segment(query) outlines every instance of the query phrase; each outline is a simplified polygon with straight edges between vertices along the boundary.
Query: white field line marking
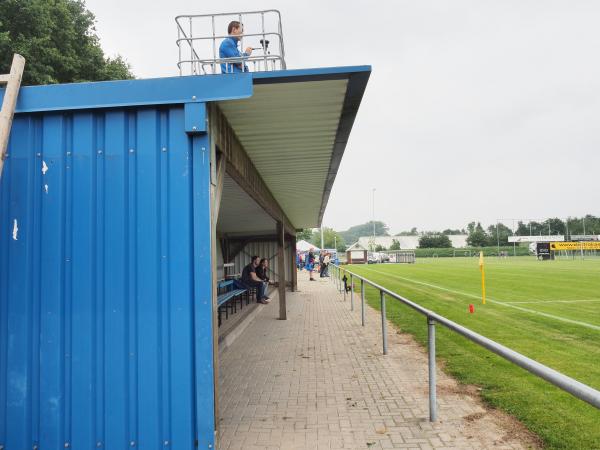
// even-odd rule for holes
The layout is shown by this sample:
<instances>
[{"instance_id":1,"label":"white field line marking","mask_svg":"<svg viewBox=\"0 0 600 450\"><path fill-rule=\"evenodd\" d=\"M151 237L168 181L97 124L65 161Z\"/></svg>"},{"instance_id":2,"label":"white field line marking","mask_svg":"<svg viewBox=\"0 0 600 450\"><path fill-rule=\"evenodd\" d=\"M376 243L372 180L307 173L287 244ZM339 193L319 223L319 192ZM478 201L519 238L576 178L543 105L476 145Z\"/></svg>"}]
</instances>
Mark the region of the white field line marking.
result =
<instances>
[{"instance_id":1,"label":"white field line marking","mask_svg":"<svg viewBox=\"0 0 600 450\"><path fill-rule=\"evenodd\" d=\"M600 326L595 325L584 322L578 321L557 316L518 306L500 301L494 300L487 296L486 300L492 303L501 305L525 312L542 316L556 320L581 326L600 331ZM372 269L363 269L369 271L370 271L391 277L392 278L401 279L412 283L421 285L469 297L477 299L482 298L476 295L446 288L432 284L418 281L396 275L394 275Z\"/></svg>"},{"instance_id":2,"label":"white field line marking","mask_svg":"<svg viewBox=\"0 0 600 450\"><path fill-rule=\"evenodd\" d=\"M571 303L594 302L600 302L600 299L584 299L582 300L558 300L536 301L520 301L512 302L514 301L506 302L502 302L505 304L534 304L557 303Z\"/></svg>"}]
</instances>

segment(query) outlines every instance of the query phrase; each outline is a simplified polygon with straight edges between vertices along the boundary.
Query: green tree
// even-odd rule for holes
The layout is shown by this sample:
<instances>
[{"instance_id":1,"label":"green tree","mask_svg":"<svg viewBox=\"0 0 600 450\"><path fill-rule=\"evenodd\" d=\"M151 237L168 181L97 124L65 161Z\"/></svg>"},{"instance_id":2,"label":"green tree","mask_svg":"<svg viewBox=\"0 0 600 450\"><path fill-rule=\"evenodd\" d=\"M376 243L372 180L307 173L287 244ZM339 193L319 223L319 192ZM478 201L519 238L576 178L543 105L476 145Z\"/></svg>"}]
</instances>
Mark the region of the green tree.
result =
<instances>
[{"instance_id":1,"label":"green tree","mask_svg":"<svg viewBox=\"0 0 600 450\"><path fill-rule=\"evenodd\" d=\"M531 235L539 235L548 234L547 229L548 231L547 225L544 230L544 225L541 223L536 221L532 221L528 224L531 230Z\"/></svg>"},{"instance_id":2,"label":"green tree","mask_svg":"<svg viewBox=\"0 0 600 450\"><path fill-rule=\"evenodd\" d=\"M569 235L600 234L600 218L599 218L589 214L583 217L569 217L567 220Z\"/></svg>"},{"instance_id":3,"label":"green tree","mask_svg":"<svg viewBox=\"0 0 600 450\"><path fill-rule=\"evenodd\" d=\"M379 244L378 243L375 247L374 251L378 252L385 251L386 249L383 245Z\"/></svg>"},{"instance_id":4,"label":"green tree","mask_svg":"<svg viewBox=\"0 0 600 450\"><path fill-rule=\"evenodd\" d=\"M360 225L356 225L351 227L345 231L341 231L339 234L344 237L345 241L349 243L355 243L362 236L373 236L373 221L368 222ZM378 236L389 236L389 227L383 222L379 221L375 221L375 234Z\"/></svg>"},{"instance_id":5,"label":"green tree","mask_svg":"<svg viewBox=\"0 0 600 450\"><path fill-rule=\"evenodd\" d=\"M552 236L558 234L562 235L566 234L566 226L564 221L559 218L550 218L543 222L545 228L546 228Z\"/></svg>"},{"instance_id":6,"label":"green tree","mask_svg":"<svg viewBox=\"0 0 600 450\"><path fill-rule=\"evenodd\" d=\"M389 250L399 250L401 249L399 240L394 239L393 238L392 243L389 248Z\"/></svg>"},{"instance_id":7,"label":"green tree","mask_svg":"<svg viewBox=\"0 0 600 450\"><path fill-rule=\"evenodd\" d=\"M419 248L451 248L452 246L451 242L448 236L443 234L435 233L427 233L420 237L419 242Z\"/></svg>"},{"instance_id":8,"label":"green tree","mask_svg":"<svg viewBox=\"0 0 600 450\"><path fill-rule=\"evenodd\" d=\"M467 226L467 230L469 235L473 233L474 232L476 227L476 223L474 222L470 222Z\"/></svg>"},{"instance_id":9,"label":"green tree","mask_svg":"<svg viewBox=\"0 0 600 450\"><path fill-rule=\"evenodd\" d=\"M490 237L488 236L479 222L475 226L475 222L470 222L467 227L469 231L469 234L467 238L467 242L469 246L475 247L479 247L486 246Z\"/></svg>"},{"instance_id":10,"label":"green tree","mask_svg":"<svg viewBox=\"0 0 600 450\"><path fill-rule=\"evenodd\" d=\"M1 0L0 5L0 73L9 73L13 53L18 53L25 57L27 61L23 79L25 85L111 80L133 78L130 67L122 57L107 58L104 54L94 27L95 21L94 15L86 9L84 1L80 0Z\"/></svg>"},{"instance_id":11,"label":"green tree","mask_svg":"<svg viewBox=\"0 0 600 450\"><path fill-rule=\"evenodd\" d=\"M323 244L324 248L331 249L335 248L339 252L344 252L346 249L346 242L342 236L332 228L324 227L323 230ZM313 233L311 243L320 248L321 246L321 235L320 230Z\"/></svg>"},{"instance_id":12,"label":"green tree","mask_svg":"<svg viewBox=\"0 0 600 450\"><path fill-rule=\"evenodd\" d=\"M310 243L313 238L313 230L309 228L307 228L297 232L296 237L297 241L304 240Z\"/></svg>"},{"instance_id":13,"label":"green tree","mask_svg":"<svg viewBox=\"0 0 600 450\"><path fill-rule=\"evenodd\" d=\"M442 231L442 234L447 235L459 235L464 234L464 230L456 229L444 229L446 230Z\"/></svg>"},{"instance_id":14,"label":"green tree","mask_svg":"<svg viewBox=\"0 0 600 450\"><path fill-rule=\"evenodd\" d=\"M412 227L410 231L403 231L399 233L396 234L396 236L414 236L418 235L418 231L416 227Z\"/></svg>"},{"instance_id":15,"label":"green tree","mask_svg":"<svg viewBox=\"0 0 600 450\"><path fill-rule=\"evenodd\" d=\"M508 237L512 235L512 230L501 222L496 225L490 225L488 228L488 241L487 245L492 246L497 245L499 240L500 245L508 245Z\"/></svg>"},{"instance_id":16,"label":"green tree","mask_svg":"<svg viewBox=\"0 0 600 450\"><path fill-rule=\"evenodd\" d=\"M526 236L530 235L530 232L528 226L524 222L520 221L519 220L516 232L516 235L521 236Z\"/></svg>"}]
</instances>

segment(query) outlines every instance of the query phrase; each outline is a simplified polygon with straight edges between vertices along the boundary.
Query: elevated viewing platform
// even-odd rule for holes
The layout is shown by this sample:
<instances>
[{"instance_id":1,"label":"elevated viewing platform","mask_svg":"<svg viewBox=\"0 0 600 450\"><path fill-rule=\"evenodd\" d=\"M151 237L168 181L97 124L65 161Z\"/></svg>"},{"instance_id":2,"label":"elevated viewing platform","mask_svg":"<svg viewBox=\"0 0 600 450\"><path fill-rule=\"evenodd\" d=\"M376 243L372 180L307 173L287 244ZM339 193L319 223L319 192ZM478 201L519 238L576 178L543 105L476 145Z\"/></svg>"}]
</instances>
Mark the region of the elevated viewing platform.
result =
<instances>
[{"instance_id":1,"label":"elevated viewing platform","mask_svg":"<svg viewBox=\"0 0 600 450\"><path fill-rule=\"evenodd\" d=\"M279 10L263 10L257 11L196 15L182 15L176 17L178 37L176 42L178 47L178 67L180 75L196 75L217 74L221 73L220 64L239 65L241 72L250 71L255 72L279 70L286 70L286 65L281 16ZM228 26L233 20L242 24L241 34L236 35L242 52L251 47L251 53L240 57L220 57L219 52L219 47L223 41L231 36L228 32Z\"/></svg>"}]
</instances>

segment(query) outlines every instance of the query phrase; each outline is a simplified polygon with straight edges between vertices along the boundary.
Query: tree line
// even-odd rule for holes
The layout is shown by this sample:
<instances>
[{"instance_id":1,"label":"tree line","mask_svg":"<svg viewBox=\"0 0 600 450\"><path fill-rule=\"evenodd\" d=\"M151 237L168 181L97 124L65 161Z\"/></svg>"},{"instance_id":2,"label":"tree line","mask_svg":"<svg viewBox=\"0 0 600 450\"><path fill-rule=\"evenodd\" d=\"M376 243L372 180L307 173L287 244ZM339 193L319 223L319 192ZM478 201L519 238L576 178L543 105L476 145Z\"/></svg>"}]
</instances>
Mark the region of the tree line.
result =
<instances>
[{"instance_id":1,"label":"tree line","mask_svg":"<svg viewBox=\"0 0 600 450\"><path fill-rule=\"evenodd\" d=\"M541 222L533 221L520 221L515 224L515 231L503 223L493 224L485 228L478 222L473 221L467 224L466 228L460 229L447 228L442 231L419 231L415 226L407 231L398 232L395 236L419 236L419 248L451 248L452 244L449 236L456 235L467 235L467 244L471 247L482 247L505 246L509 244L508 240L509 236L550 235L564 235L566 240L570 240L572 236L585 234L589 235L600 234L600 218L592 215L587 215L582 217L570 217L564 220L559 218L549 218ZM339 251L344 251L350 245L356 242L362 236L372 236L375 230L375 236L390 236L388 225L380 221L370 221L363 224L353 226L344 231L338 231L325 227L323 231L323 243L325 248L335 248ZM321 237L320 230L305 229L297 234L297 240L303 239L319 247L321 246ZM400 250L400 244L398 240L392 240L392 244L389 248L385 248L380 245L376 246L375 251L388 250Z\"/></svg>"},{"instance_id":2,"label":"tree line","mask_svg":"<svg viewBox=\"0 0 600 450\"><path fill-rule=\"evenodd\" d=\"M84 0L0 0L0 73L9 73L12 60L12 54L19 53L27 60L23 80L23 85L37 85L44 84L131 79L133 75L127 62L119 55L113 58L107 57L102 50L95 28L95 17L85 6Z\"/></svg>"}]
</instances>

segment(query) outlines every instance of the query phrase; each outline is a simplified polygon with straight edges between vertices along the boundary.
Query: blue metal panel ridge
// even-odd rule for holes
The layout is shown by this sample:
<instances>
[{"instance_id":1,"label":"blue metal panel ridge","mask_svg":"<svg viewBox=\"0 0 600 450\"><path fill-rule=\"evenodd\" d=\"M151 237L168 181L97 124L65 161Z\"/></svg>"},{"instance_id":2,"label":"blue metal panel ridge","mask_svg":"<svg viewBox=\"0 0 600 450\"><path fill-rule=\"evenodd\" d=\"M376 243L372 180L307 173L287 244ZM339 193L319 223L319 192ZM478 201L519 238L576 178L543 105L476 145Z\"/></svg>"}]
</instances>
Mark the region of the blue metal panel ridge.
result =
<instances>
[{"instance_id":1,"label":"blue metal panel ridge","mask_svg":"<svg viewBox=\"0 0 600 450\"><path fill-rule=\"evenodd\" d=\"M246 98L252 96L252 75L247 73L211 76L193 76L135 80L129 80L22 87L20 91L15 113L84 109L91 109L115 107L170 104L178 104L192 102L203 102ZM3 88L0 92L0 103L4 94Z\"/></svg>"},{"instance_id":2,"label":"blue metal panel ridge","mask_svg":"<svg viewBox=\"0 0 600 450\"><path fill-rule=\"evenodd\" d=\"M0 447L6 450L43 449L193 449L214 447L211 276L210 245L209 158L197 148L200 138L186 135L184 105L16 115L0 190L0 388Z\"/></svg>"}]
</instances>

